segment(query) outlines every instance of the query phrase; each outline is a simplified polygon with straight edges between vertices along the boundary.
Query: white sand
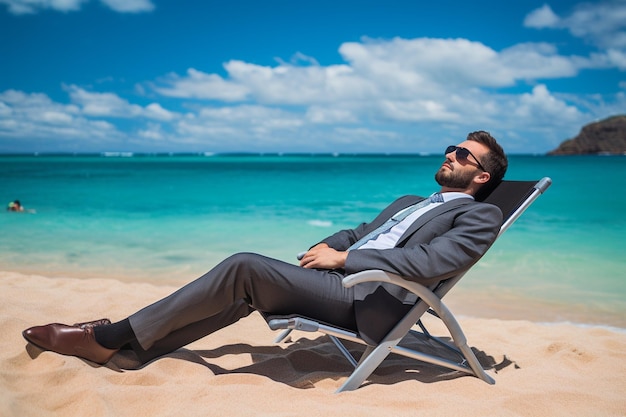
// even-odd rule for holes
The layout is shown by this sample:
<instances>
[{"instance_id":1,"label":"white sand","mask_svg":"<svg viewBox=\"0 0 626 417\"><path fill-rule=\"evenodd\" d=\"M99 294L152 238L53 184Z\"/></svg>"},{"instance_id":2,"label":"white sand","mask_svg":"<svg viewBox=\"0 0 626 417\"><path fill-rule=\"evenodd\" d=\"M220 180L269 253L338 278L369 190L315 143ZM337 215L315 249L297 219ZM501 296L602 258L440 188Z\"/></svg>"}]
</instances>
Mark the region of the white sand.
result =
<instances>
[{"instance_id":1,"label":"white sand","mask_svg":"<svg viewBox=\"0 0 626 417\"><path fill-rule=\"evenodd\" d=\"M542 325L531 322L464 318L461 322L471 346L481 353L481 360L497 365L488 372L496 379L496 385L489 385L477 379L395 356L389 358L366 385L353 392L333 394L349 374L350 367L329 340L318 334L294 333L292 343L273 345L275 335L257 314L137 370L121 370L119 366L128 364L123 355L118 355L106 366L98 366L80 359L42 351L26 343L20 334L26 327L53 322L71 323L105 317L115 320L122 319L139 308L168 294L176 288L98 279L68 279L0 272L0 323L2 336L0 350L0 416L324 416L328 415L357 416L626 416L626 333L601 328L566 325ZM442 334L436 325L435 334Z\"/></svg>"}]
</instances>

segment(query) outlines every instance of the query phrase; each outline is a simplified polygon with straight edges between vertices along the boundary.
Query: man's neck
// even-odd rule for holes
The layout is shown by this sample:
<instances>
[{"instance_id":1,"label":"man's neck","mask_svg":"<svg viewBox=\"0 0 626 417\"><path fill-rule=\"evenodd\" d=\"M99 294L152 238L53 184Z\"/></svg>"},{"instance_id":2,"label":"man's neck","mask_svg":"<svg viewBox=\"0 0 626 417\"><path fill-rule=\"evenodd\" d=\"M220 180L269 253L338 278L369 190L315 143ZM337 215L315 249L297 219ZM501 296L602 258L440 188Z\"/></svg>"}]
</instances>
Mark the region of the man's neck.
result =
<instances>
[{"instance_id":1,"label":"man's neck","mask_svg":"<svg viewBox=\"0 0 626 417\"><path fill-rule=\"evenodd\" d=\"M441 193L454 192L464 193L474 197L475 193L474 190L470 189L466 189L454 188L442 186L440 191Z\"/></svg>"}]
</instances>

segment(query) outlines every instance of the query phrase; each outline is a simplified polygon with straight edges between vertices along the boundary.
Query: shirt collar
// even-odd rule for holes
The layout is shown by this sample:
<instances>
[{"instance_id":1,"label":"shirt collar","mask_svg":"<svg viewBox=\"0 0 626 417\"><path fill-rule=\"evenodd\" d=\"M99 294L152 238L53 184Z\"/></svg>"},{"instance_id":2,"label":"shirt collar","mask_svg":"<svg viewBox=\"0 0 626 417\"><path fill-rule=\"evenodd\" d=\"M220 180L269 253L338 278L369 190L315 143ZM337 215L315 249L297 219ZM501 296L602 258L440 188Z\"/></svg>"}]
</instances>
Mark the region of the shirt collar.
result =
<instances>
[{"instance_id":1,"label":"shirt collar","mask_svg":"<svg viewBox=\"0 0 626 417\"><path fill-rule=\"evenodd\" d=\"M468 198L474 200L474 196L465 193L459 192L443 192L442 195L445 203L456 199L463 198Z\"/></svg>"}]
</instances>

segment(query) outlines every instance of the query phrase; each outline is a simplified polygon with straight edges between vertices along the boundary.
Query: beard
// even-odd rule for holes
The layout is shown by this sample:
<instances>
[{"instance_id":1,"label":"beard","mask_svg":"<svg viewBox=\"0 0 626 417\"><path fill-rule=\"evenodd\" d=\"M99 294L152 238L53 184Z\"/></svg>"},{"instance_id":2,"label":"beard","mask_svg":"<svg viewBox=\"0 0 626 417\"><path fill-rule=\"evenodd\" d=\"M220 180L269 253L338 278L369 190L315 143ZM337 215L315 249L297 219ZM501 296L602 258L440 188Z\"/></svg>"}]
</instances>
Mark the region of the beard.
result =
<instances>
[{"instance_id":1,"label":"beard","mask_svg":"<svg viewBox=\"0 0 626 417\"><path fill-rule=\"evenodd\" d=\"M470 185L473 179L476 174L476 171L462 171L462 172L450 170L446 170L442 168L435 175L435 179L440 186L445 187L459 189L467 189Z\"/></svg>"}]
</instances>

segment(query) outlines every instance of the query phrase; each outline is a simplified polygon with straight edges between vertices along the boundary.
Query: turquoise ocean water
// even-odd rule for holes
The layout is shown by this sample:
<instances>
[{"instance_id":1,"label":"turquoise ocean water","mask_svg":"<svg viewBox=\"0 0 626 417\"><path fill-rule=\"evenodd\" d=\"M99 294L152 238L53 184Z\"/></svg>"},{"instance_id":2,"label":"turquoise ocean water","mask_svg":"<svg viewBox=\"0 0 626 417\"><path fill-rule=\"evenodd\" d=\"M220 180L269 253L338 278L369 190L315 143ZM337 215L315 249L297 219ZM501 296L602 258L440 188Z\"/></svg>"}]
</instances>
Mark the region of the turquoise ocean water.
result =
<instances>
[{"instance_id":1,"label":"turquoise ocean water","mask_svg":"<svg viewBox=\"0 0 626 417\"><path fill-rule=\"evenodd\" d=\"M0 156L0 203L20 199L25 207L37 210L35 214L0 213L0 270L55 276L87 278L96 277L179 285L199 276L226 256L239 251L257 252L295 263L295 254L337 230L369 220L396 197L406 194L428 194L437 189L433 176L444 158L440 156L396 155L237 155L89 156ZM512 155L507 179L527 180L550 176L554 184L510 229L446 299L461 306L461 313L498 318L528 318L549 322L569 321L626 328L626 219L624 215L626 195L621 188L626 178L626 156L575 156L569 157Z\"/></svg>"}]
</instances>

